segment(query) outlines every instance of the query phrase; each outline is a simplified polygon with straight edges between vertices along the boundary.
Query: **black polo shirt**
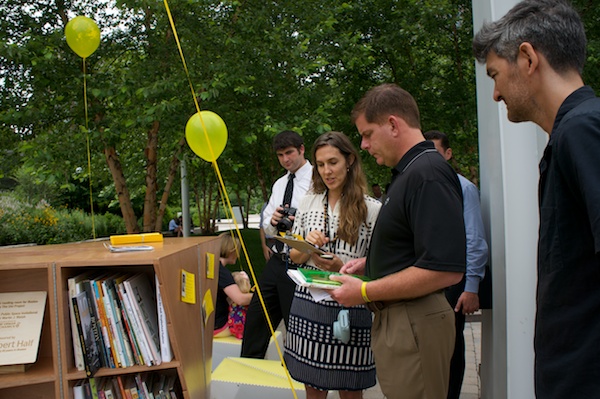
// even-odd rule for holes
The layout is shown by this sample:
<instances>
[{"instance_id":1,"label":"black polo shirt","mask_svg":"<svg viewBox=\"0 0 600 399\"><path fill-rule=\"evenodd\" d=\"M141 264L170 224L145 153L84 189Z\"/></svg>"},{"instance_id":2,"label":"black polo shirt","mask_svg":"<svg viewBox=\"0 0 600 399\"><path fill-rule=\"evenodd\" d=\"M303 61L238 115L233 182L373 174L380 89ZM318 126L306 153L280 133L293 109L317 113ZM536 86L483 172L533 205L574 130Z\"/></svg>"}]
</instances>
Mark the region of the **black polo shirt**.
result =
<instances>
[{"instance_id":1,"label":"black polo shirt","mask_svg":"<svg viewBox=\"0 0 600 399\"><path fill-rule=\"evenodd\" d=\"M537 306L535 337L536 365L535 379L537 398L591 398L600 396L600 99L596 97L592 89L586 86L572 93L561 106L557 115L549 141L540 164L539 202L540 212Z\"/></svg>"},{"instance_id":2,"label":"black polo shirt","mask_svg":"<svg viewBox=\"0 0 600 399\"><path fill-rule=\"evenodd\" d=\"M372 278L380 278L412 266L438 271L465 272L466 258L466 243L463 213L462 190L456 173L438 152L431 141L423 141L409 150L392 171L392 180L384 203L380 211L373 233L366 264L366 274Z\"/></svg>"}]
</instances>

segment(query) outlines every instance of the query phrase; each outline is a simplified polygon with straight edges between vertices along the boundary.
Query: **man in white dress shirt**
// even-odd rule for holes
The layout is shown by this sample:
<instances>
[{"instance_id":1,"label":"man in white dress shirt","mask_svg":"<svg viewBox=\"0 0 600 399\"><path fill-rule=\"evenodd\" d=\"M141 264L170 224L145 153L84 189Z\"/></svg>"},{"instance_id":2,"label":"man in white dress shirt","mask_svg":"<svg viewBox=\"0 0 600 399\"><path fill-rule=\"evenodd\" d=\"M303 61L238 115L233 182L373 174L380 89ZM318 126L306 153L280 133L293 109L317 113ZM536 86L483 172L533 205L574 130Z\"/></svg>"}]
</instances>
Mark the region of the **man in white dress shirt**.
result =
<instances>
[{"instance_id":1,"label":"man in white dress shirt","mask_svg":"<svg viewBox=\"0 0 600 399\"><path fill-rule=\"evenodd\" d=\"M271 196L263 212L263 222L262 227L267 237L276 235L281 231L291 230L291 225L285 222L293 223L293 209L288 216L286 210L296 208L311 184L312 166L305 156L304 142L301 136L293 131L282 131L273 138L273 148L282 167L288 172L273 184ZM259 287L273 327L275 330L283 318L286 328L295 288L295 284L287 275L287 269L291 267L298 267L288 258L287 249L280 245L272 245L273 254L268 261L258 281ZM267 350L271 334L266 318L256 291L247 310L246 322L240 357L259 358L264 358Z\"/></svg>"}]
</instances>

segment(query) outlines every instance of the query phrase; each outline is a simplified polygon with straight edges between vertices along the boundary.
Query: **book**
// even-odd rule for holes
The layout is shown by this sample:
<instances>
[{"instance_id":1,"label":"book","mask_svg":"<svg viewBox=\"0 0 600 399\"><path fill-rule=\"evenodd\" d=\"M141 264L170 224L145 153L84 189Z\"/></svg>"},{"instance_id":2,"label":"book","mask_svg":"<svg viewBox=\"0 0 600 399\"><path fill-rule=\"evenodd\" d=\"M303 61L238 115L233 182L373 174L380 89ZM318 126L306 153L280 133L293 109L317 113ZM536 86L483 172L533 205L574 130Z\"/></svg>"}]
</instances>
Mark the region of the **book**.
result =
<instances>
[{"instance_id":1,"label":"book","mask_svg":"<svg viewBox=\"0 0 600 399\"><path fill-rule=\"evenodd\" d=\"M133 375L129 375L125 378L124 383L124 387L127 398L135 399L139 399L139 393L137 385Z\"/></svg>"},{"instance_id":2,"label":"book","mask_svg":"<svg viewBox=\"0 0 600 399\"><path fill-rule=\"evenodd\" d=\"M334 289L342 285L339 282L328 279L332 275L342 275L341 273L303 268L299 268L294 270L290 269L287 272L290 277L296 284L304 287L308 287L324 289ZM360 275L350 275L359 278L364 281L370 281L368 277Z\"/></svg>"},{"instance_id":3,"label":"book","mask_svg":"<svg viewBox=\"0 0 600 399\"><path fill-rule=\"evenodd\" d=\"M117 288L121 297L122 302L126 310L127 318L134 333L135 340L139 348L143 360L142 364L150 365L154 365L154 360L152 357L151 352L146 339L145 339L143 330L141 325L141 321L134 311L132 303L132 299L124 282L128 277L117 280Z\"/></svg>"},{"instance_id":4,"label":"book","mask_svg":"<svg viewBox=\"0 0 600 399\"><path fill-rule=\"evenodd\" d=\"M117 307L120 309L122 324L134 358L135 364L140 365L146 364L140 343L136 335L131 317L127 309L127 305L123 296L123 281L130 276L126 274L120 274L109 281L109 291L111 295L115 295L115 302L117 303Z\"/></svg>"},{"instance_id":5,"label":"book","mask_svg":"<svg viewBox=\"0 0 600 399\"><path fill-rule=\"evenodd\" d=\"M47 291L32 291L30 292L10 292L0 293L0 366L7 366L2 369L2 373L25 371L27 364L35 363L37 359L46 304Z\"/></svg>"},{"instance_id":6,"label":"book","mask_svg":"<svg viewBox=\"0 0 600 399\"><path fill-rule=\"evenodd\" d=\"M94 299L98 326L102 334L105 355L103 361L103 365L110 368L121 367L121 357L115 344L114 334L111 325L112 321L110 318L110 309L106 305L106 299L101 287L101 283L105 278L105 276L94 276L83 282L87 289L88 280Z\"/></svg>"},{"instance_id":7,"label":"book","mask_svg":"<svg viewBox=\"0 0 600 399\"><path fill-rule=\"evenodd\" d=\"M110 340L105 335L106 331L103 327L99 308L97 303L92 281L96 277L90 277L89 279L85 279L82 283L83 289L87 294L89 307L89 311L94 322L94 326L97 330L99 339L97 349L98 347L101 367L114 367L114 358L111 363L112 354L110 346Z\"/></svg>"},{"instance_id":8,"label":"book","mask_svg":"<svg viewBox=\"0 0 600 399\"><path fill-rule=\"evenodd\" d=\"M86 291L82 291L75 296L72 300L74 307L75 316L81 343L82 352L84 357L86 374L89 378L94 375L98 369L102 367L100 355L101 350L100 346L102 341L101 340L95 317L92 313L91 308L91 301Z\"/></svg>"},{"instance_id":9,"label":"book","mask_svg":"<svg viewBox=\"0 0 600 399\"><path fill-rule=\"evenodd\" d=\"M92 399L99 399L97 384L96 379L92 377L88 379Z\"/></svg>"},{"instance_id":10,"label":"book","mask_svg":"<svg viewBox=\"0 0 600 399\"><path fill-rule=\"evenodd\" d=\"M117 375L116 378L116 382L117 380L116 386L118 387L119 395L122 399L127 399L127 396L123 379L125 378L125 376Z\"/></svg>"},{"instance_id":11,"label":"book","mask_svg":"<svg viewBox=\"0 0 600 399\"><path fill-rule=\"evenodd\" d=\"M72 299L74 296L83 290L82 281L89 277L89 273L83 273L67 279L67 281L69 300L70 323L72 336L73 346L74 364L78 371L85 371L85 365L81 347L81 343L79 338L79 334L75 318Z\"/></svg>"},{"instance_id":12,"label":"book","mask_svg":"<svg viewBox=\"0 0 600 399\"><path fill-rule=\"evenodd\" d=\"M154 373L137 373L135 378L139 388L142 399L153 399L153 396L151 392L152 383L154 378Z\"/></svg>"},{"instance_id":13,"label":"book","mask_svg":"<svg viewBox=\"0 0 600 399\"><path fill-rule=\"evenodd\" d=\"M158 317L159 331L160 349L162 362L169 362L173 359L173 355L171 346L169 336L167 325L166 314L162 300L160 290L160 286L157 274L155 276L157 307Z\"/></svg>"},{"instance_id":14,"label":"book","mask_svg":"<svg viewBox=\"0 0 600 399\"><path fill-rule=\"evenodd\" d=\"M293 248L301 252L306 253L316 253L323 256L326 252L314 245L302 239L297 238L293 236L284 236L276 235L272 237L272 238L284 243Z\"/></svg>"},{"instance_id":15,"label":"book","mask_svg":"<svg viewBox=\"0 0 600 399\"><path fill-rule=\"evenodd\" d=\"M134 313L141 322L141 326L153 360L155 365L159 365L162 361L160 353L160 341L158 327L158 320L156 296L147 274L139 273L127 279L123 282L127 288L127 292L130 296L131 303Z\"/></svg>"},{"instance_id":16,"label":"book","mask_svg":"<svg viewBox=\"0 0 600 399\"><path fill-rule=\"evenodd\" d=\"M129 323L124 309L124 305L118 292L116 281L123 281L120 279L124 278L124 274L117 274L110 277L105 280L105 289L111 302L115 317L117 330L130 365L139 364L144 364L140 359L139 349L130 329Z\"/></svg>"},{"instance_id":17,"label":"book","mask_svg":"<svg viewBox=\"0 0 600 399\"><path fill-rule=\"evenodd\" d=\"M85 380L78 380L73 387L73 398L76 399L85 399L84 384Z\"/></svg>"},{"instance_id":18,"label":"book","mask_svg":"<svg viewBox=\"0 0 600 399\"><path fill-rule=\"evenodd\" d=\"M114 279L119 276L113 275L102 280L102 292L104 293L105 305L113 334L116 348L121 361L122 367L126 367L134 365L135 363L132 350L129 339L125 330L123 323L120 306L116 293L114 290Z\"/></svg>"}]
</instances>

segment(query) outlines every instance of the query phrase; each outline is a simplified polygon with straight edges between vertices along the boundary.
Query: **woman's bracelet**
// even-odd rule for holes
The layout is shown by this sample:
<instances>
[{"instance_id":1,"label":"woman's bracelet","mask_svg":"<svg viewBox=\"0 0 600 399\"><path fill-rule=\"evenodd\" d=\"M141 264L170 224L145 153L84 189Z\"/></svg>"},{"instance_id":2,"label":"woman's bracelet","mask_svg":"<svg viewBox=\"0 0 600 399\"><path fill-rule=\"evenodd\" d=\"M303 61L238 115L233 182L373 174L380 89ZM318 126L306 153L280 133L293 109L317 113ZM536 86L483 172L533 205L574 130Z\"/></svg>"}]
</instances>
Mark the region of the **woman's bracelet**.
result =
<instances>
[{"instance_id":1,"label":"woman's bracelet","mask_svg":"<svg viewBox=\"0 0 600 399\"><path fill-rule=\"evenodd\" d=\"M366 290L367 282L365 281L363 281L361 287L361 291L362 299L367 303L371 302L372 301L368 298Z\"/></svg>"}]
</instances>

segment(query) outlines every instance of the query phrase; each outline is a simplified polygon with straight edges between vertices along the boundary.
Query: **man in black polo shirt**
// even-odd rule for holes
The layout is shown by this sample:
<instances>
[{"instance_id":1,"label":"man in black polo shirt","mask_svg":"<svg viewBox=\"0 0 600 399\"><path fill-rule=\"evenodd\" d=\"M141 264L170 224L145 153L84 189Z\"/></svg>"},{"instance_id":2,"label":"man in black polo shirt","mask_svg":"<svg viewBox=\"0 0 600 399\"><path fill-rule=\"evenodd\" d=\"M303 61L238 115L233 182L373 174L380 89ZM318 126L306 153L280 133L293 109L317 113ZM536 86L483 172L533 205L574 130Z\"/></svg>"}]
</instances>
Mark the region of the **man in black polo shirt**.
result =
<instances>
[{"instance_id":1,"label":"man in black polo shirt","mask_svg":"<svg viewBox=\"0 0 600 399\"><path fill-rule=\"evenodd\" d=\"M519 3L498 21L484 24L473 40L473 50L478 61L486 64L488 74L494 81L494 101L505 101L509 120L514 122L533 121L550 135L540 166L539 198L540 216L538 259L537 310L534 342L535 354L535 390L537 398L596 398L600 396L600 123L600 101L589 86L585 86L581 76L586 56L586 38L584 28L578 13L564 0L528 0Z\"/></svg>"},{"instance_id":2,"label":"man in black polo shirt","mask_svg":"<svg viewBox=\"0 0 600 399\"><path fill-rule=\"evenodd\" d=\"M367 258L351 261L342 267L342 272L359 273L363 271L374 280L367 283L351 276L331 277L343 283L342 287L332 291L332 297L347 306L365 303L375 312L372 330L372 345L380 386L388 399L438 399L447 397L450 364L455 340L454 314L442 290L461 281L466 265L466 246L461 187L456 173L437 151L432 142L425 141L420 128L420 117L416 102L408 92L393 84L385 84L372 88L355 106L351 116L362 138L361 148L367 150L381 164L392 167L392 180L374 230Z\"/></svg>"}]
</instances>

